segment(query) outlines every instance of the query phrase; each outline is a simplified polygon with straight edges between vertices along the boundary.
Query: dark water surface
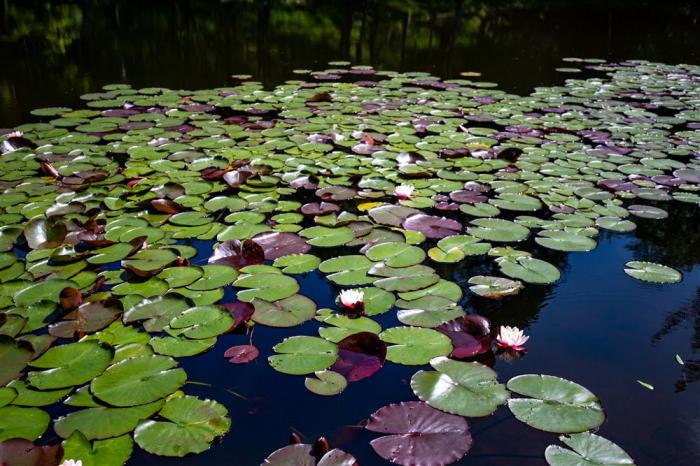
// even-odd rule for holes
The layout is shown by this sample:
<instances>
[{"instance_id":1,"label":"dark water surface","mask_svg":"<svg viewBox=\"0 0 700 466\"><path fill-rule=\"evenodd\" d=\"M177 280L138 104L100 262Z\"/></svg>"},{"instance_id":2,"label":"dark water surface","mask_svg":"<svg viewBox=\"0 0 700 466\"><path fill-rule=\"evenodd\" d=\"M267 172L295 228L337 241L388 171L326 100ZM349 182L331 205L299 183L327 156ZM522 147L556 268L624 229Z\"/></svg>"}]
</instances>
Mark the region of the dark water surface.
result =
<instances>
[{"instance_id":1,"label":"dark water surface","mask_svg":"<svg viewBox=\"0 0 700 466\"><path fill-rule=\"evenodd\" d=\"M111 82L193 89L225 85L230 74L247 73L271 86L293 77L294 68L323 68L328 60L346 59L384 69L430 71L442 77L453 77L464 71L478 71L508 91L526 93L536 86L558 84L566 77L554 70L565 56L581 56L614 59L638 58L671 63L700 63L700 5L696 2L614 2L330 1L88 1L5 0L0 6L0 127L26 122L30 108L74 104L80 95ZM671 215L663 221L638 220L638 231L628 234L601 234L598 248L589 253L540 254L563 269L562 280L553 286L529 286L519 295L496 303L467 295L466 309L488 316L495 323L523 326L531 337L526 355L515 362L496 361L500 381L527 372L552 374L578 382L598 395L609 417L599 432L627 450L640 466L662 465L689 466L700 463L700 208L676 203L663 205ZM349 386L341 396L323 399L305 390L302 377L285 376L269 368L265 359L274 344L293 334L316 334L316 323L288 330L256 327L252 338L263 354L256 362L241 366L229 365L221 355L227 347L247 342L246 335L223 335L213 352L180 360L191 380L212 385L186 385L187 393L211 397L227 405L234 425L222 444L201 455L180 459L162 459L137 450L129 464L236 466L258 465L269 452L283 445L292 429L309 441L321 435L356 456L362 466L386 464L368 446L374 435L355 427L373 411L390 402L415 399L407 382L417 368L388 364L374 376ZM459 464L487 466L544 466L543 451L557 436L534 430L515 420L505 407L492 416L470 421L475 446ZM682 270L685 278L681 284L660 286L639 282L623 274L623 264L631 259L657 262ZM302 293L315 299L320 307L331 306L338 291L316 273L300 278ZM440 270L441 274L463 284L471 276L485 271L477 260ZM377 319L385 327L397 324L392 312ZM639 385L638 379L654 385L653 392ZM676 353L685 361L684 367L675 362ZM206 261L208 243L200 255Z\"/></svg>"}]
</instances>

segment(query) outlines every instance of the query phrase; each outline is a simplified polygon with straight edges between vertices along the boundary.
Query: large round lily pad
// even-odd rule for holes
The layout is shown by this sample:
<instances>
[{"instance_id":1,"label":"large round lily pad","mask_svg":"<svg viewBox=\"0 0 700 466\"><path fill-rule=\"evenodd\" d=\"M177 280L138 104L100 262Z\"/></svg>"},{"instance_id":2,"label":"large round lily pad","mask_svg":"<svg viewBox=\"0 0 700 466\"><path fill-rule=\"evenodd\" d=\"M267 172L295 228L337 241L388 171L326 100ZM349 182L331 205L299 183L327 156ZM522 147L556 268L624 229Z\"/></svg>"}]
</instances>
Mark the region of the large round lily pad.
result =
<instances>
[{"instance_id":1,"label":"large round lily pad","mask_svg":"<svg viewBox=\"0 0 700 466\"><path fill-rule=\"evenodd\" d=\"M142 356L127 359L116 364L107 369L103 374L92 381L90 386L93 394L102 401L114 406L124 407L140 405L152 402L162 398L172 393L181 387L185 382L187 377L185 371L176 367L177 363L172 358L158 355Z\"/></svg>"},{"instance_id":2,"label":"large round lily pad","mask_svg":"<svg viewBox=\"0 0 700 466\"><path fill-rule=\"evenodd\" d=\"M489 368L477 362L464 362L451 360L445 357L438 357L431 360L430 364L436 371L419 371L411 378L411 386L416 396L433 407L443 411L467 417L485 416L493 413L497 408L508 400L508 393L504 385L497 383L497 374Z\"/></svg>"},{"instance_id":3,"label":"large round lily pad","mask_svg":"<svg viewBox=\"0 0 700 466\"><path fill-rule=\"evenodd\" d=\"M508 406L517 419L535 428L549 432L562 433L574 433L586 431L600 426L605 421L605 415L595 395L585 388L573 382L553 376L545 375L526 374L515 377L508 381L507 388L511 391L530 398L511 398L508 402Z\"/></svg>"},{"instance_id":4,"label":"large round lily pad","mask_svg":"<svg viewBox=\"0 0 700 466\"><path fill-rule=\"evenodd\" d=\"M222 436L230 429L231 423L227 409L218 402L211 400L204 400L191 396L183 396L168 399L158 415L165 420L149 420L142 423L138 426L134 434L134 439L139 446L150 453L163 456L180 457L190 454L203 452L210 448L212 442L218 437Z\"/></svg>"},{"instance_id":5,"label":"large round lily pad","mask_svg":"<svg viewBox=\"0 0 700 466\"><path fill-rule=\"evenodd\" d=\"M274 351L281 354L271 355L268 360L272 368L280 372L288 374L299 375L308 374L326 369L332 365L337 359L338 351L335 344L324 339L316 337L304 336L293 336L286 339L273 347Z\"/></svg>"}]
</instances>

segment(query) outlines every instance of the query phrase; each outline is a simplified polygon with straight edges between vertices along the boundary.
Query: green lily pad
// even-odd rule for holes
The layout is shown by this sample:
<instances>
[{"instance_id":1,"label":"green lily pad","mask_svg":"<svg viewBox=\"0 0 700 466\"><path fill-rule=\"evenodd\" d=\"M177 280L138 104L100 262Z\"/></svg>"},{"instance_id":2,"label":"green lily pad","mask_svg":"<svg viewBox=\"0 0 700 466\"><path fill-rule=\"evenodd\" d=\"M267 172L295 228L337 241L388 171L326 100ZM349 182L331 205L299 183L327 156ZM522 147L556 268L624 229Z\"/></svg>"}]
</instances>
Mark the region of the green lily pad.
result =
<instances>
[{"instance_id":1,"label":"green lily pad","mask_svg":"<svg viewBox=\"0 0 700 466\"><path fill-rule=\"evenodd\" d=\"M152 356L142 356L127 359L111 366L101 375L93 380L90 385L92 393L101 400L113 406L124 407L134 406L153 402L174 392L184 384L187 377L184 370L177 367L176 361L166 356L156 355Z\"/></svg>"},{"instance_id":2,"label":"green lily pad","mask_svg":"<svg viewBox=\"0 0 700 466\"><path fill-rule=\"evenodd\" d=\"M26 366L29 361L34 357L34 351L30 344L19 342L8 336L0 335L0 360L3 362L0 365L0 386L3 386L12 380L18 377Z\"/></svg>"},{"instance_id":3,"label":"green lily pad","mask_svg":"<svg viewBox=\"0 0 700 466\"><path fill-rule=\"evenodd\" d=\"M29 372L28 381L34 387L40 390L51 390L81 385L93 379L106 369L112 358L112 350L94 341L87 341L58 346L50 349L40 357L31 362L31 366L46 370Z\"/></svg>"},{"instance_id":4,"label":"green lily pad","mask_svg":"<svg viewBox=\"0 0 700 466\"><path fill-rule=\"evenodd\" d=\"M589 251L594 249L597 245L596 241L585 236L563 231L552 230L554 231L543 231L534 239L537 243L543 246L554 250L571 252L578 251Z\"/></svg>"},{"instance_id":5,"label":"green lily pad","mask_svg":"<svg viewBox=\"0 0 700 466\"><path fill-rule=\"evenodd\" d=\"M308 374L326 369L332 365L336 360L338 355L338 351L335 344L322 338L307 336L293 336L286 339L273 347L274 351L281 354L272 355L268 359L269 363L273 369L283 373L295 375L301 375Z\"/></svg>"},{"instance_id":6,"label":"green lily pad","mask_svg":"<svg viewBox=\"0 0 700 466\"><path fill-rule=\"evenodd\" d=\"M505 404L509 398L509 394L504 385L498 383L496 373L488 367L476 362L466 362L456 361L443 357L436 357L429 362L435 371L420 371L413 375L411 382L411 386L417 397L434 407L442 411L467 417L477 417L490 415L501 405Z\"/></svg>"},{"instance_id":7,"label":"green lily pad","mask_svg":"<svg viewBox=\"0 0 700 466\"><path fill-rule=\"evenodd\" d=\"M549 445L545 451L545 459L550 466L604 466L627 465L634 465L634 461L624 450L614 443L600 436L587 432L568 435L563 435L558 438L572 450L555 445Z\"/></svg>"},{"instance_id":8,"label":"green lily pad","mask_svg":"<svg viewBox=\"0 0 700 466\"><path fill-rule=\"evenodd\" d=\"M216 337L195 340L181 337L166 336L168 337L154 337L150 340L149 344L156 353L167 356L176 357L188 357L203 353L215 345L217 341Z\"/></svg>"},{"instance_id":9,"label":"green lily pad","mask_svg":"<svg viewBox=\"0 0 700 466\"><path fill-rule=\"evenodd\" d=\"M574 433L586 431L600 426L605 421L605 416L596 396L585 388L573 382L553 376L545 375L526 374L515 377L508 381L507 388L514 392L531 398L511 398L508 402L508 406L517 419L535 428L549 432L562 433Z\"/></svg>"},{"instance_id":10,"label":"green lily pad","mask_svg":"<svg viewBox=\"0 0 700 466\"><path fill-rule=\"evenodd\" d=\"M126 324L137 321L143 321L144 329L148 332L160 332L169 324L172 319L191 307L184 299L174 295L169 294L149 299L144 299L137 304L127 309L124 314L123 321Z\"/></svg>"},{"instance_id":11,"label":"green lily pad","mask_svg":"<svg viewBox=\"0 0 700 466\"><path fill-rule=\"evenodd\" d=\"M366 257L362 255L346 255L332 258L322 262L319 266L320 271L327 274L327 278L334 283L343 286L353 286L369 284L375 281L377 277L372 277L368 275L368 271L372 268L375 263L371 261Z\"/></svg>"},{"instance_id":12,"label":"green lily pad","mask_svg":"<svg viewBox=\"0 0 700 466\"><path fill-rule=\"evenodd\" d=\"M218 306L198 306L186 310L171 320L169 326L164 330L172 336L183 336L192 339L208 339L224 333L230 329L234 324L234 320L230 313Z\"/></svg>"},{"instance_id":13,"label":"green lily pad","mask_svg":"<svg viewBox=\"0 0 700 466\"><path fill-rule=\"evenodd\" d=\"M387 266L394 267L405 267L420 264L425 258L425 253L421 248L404 243L387 242L374 245L365 252L366 256L372 261L377 262L383 261Z\"/></svg>"},{"instance_id":14,"label":"green lily pad","mask_svg":"<svg viewBox=\"0 0 700 466\"><path fill-rule=\"evenodd\" d=\"M237 291L237 298L242 301L252 302L255 298L268 301L275 301L290 297L299 291L299 284L294 278L282 274L256 273L257 274L244 275L234 282L235 288L245 288Z\"/></svg>"},{"instance_id":15,"label":"green lily pad","mask_svg":"<svg viewBox=\"0 0 700 466\"><path fill-rule=\"evenodd\" d=\"M467 228L468 234L484 240L498 242L517 242L525 240L529 235L529 229L521 225L507 220L487 218L481 218L470 221L472 226Z\"/></svg>"},{"instance_id":16,"label":"green lily pad","mask_svg":"<svg viewBox=\"0 0 700 466\"><path fill-rule=\"evenodd\" d=\"M379 336L381 339L390 345L387 349L387 360L398 364L409 365L421 365L429 363L431 359L440 356L446 356L450 354L453 348L450 339L445 335L432 329L413 327L393 327L382 332Z\"/></svg>"},{"instance_id":17,"label":"green lily pad","mask_svg":"<svg viewBox=\"0 0 700 466\"><path fill-rule=\"evenodd\" d=\"M483 276L475 276L470 278L468 282L471 286L469 288L472 292L480 296L492 299L499 299L506 296L511 296L519 293L523 286L522 282L501 277Z\"/></svg>"},{"instance_id":18,"label":"green lily pad","mask_svg":"<svg viewBox=\"0 0 700 466\"><path fill-rule=\"evenodd\" d=\"M299 231L299 235L306 238L309 245L320 247L334 247L344 245L355 238L354 232L349 227L338 227L334 228L321 226L316 226Z\"/></svg>"},{"instance_id":19,"label":"green lily pad","mask_svg":"<svg viewBox=\"0 0 700 466\"><path fill-rule=\"evenodd\" d=\"M50 416L43 410L36 408L28 408L13 406L7 406L0 409L0 442L14 438L19 438L33 441L40 437L46 430L50 421Z\"/></svg>"},{"instance_id":20,"label":"green lily pad","mask_svg":"<svg viewBox=\"0 0 700 466\"><path fill-rule=\"evenodd\" d=\"M119 408L97 407L80 410L58 418L54 424L54 429L59 436L65 439L69 438L74 432L79 431L89 440L98 439L106 439L123 435L132 432L141 421L150 417L160 410L163 405L163 399L147 404L126 408Z\"/></svg>"},{"instance_id":21,"label":"green lily pad","mask_svg":"<svg viewBox=\"0 0 700 466\"><path fill-rule=\"evenodd\" d=\"M255 310L251 319L260 324L275 327L291 327L299 325L313 318L316 312L316 303L312 300L302 295L297 294L272 302L255 298L251 303Z\"/></svg>"},{"instance_id":22,"label":"green lily pad","mask_svg":"<svg viewBox=\"0 0 700 466\"><path fill-rule=\"evenodd\" d=\"M226 408L215 401L207 399L203 400L192 396L183 396L168 399L158 415L165 420L149 420L142 423L138 426L134 434L134 439L139 446L150 453L162 456L177 457L182 457L186 455L200 453L210 448L213 441L230 430L231 421Z\"/></svg>"},{"instance_id":23,"label":"green lily pad","mask_svg":"<svg viewBox=\"0 0 700 466\"><path fill-rule=\"evenodd\" d=\"M125 435L111 439L94 441L91 445L89 440L79 431L74 431L70 437L62 442L64 453L64 458L79 459L83 466L122 466L128 461L131 456L133 448L133 441L129 435Z\"/></svg>"},{"instance_id":24,"label":"green lily pad","mask_svg":"<svg viewBox=\"0 0 700 466\"><path fill-rule=\"evenodd\" d=\"M556 282L560 277L560 272L555 266L545 261L527 256L520 256L515 258L501 257L496 261L501 271L506 275L512 278L519 279L527 283L542 284L548 284Z\"/></svg>"},{"instance_id":25,"label":"green lily pad","mask_svg":"<svg viewBox=\"0 0 700 466\"><path fill-rule=\"evenodd\" d=\"M309 272L315 270L321 262L321 259L311 254L292 254L276 258L273 264L276 267L280 267L285 274L300 274Z\"/></svg>"},{"instance_id":26,"label":"green lily pad","mask_svg":"<svg viewBox=\"0 0 700 466\"><path fill-rule=\"evenodd\" d=\"M682 274L673 268L663 265L649 262L631 261L625 264L624 272L628 275L639 280L655 283L664 284L677 283L682 280Z\"/></svg>"},{"instance_id":27,"label":"green lily pad","mask_svg":"<svg viewBox=\"0 0 700 466\"><path fill-rule=\"evenodd\" d=\"M323 396L333 396L341 393L347 387L348 383L345 377L341 374L328 370L321 371L316 371L315 374L316 378L306 377L304 385L308 390L315 394Z\"/></svg>"}]
</instances>

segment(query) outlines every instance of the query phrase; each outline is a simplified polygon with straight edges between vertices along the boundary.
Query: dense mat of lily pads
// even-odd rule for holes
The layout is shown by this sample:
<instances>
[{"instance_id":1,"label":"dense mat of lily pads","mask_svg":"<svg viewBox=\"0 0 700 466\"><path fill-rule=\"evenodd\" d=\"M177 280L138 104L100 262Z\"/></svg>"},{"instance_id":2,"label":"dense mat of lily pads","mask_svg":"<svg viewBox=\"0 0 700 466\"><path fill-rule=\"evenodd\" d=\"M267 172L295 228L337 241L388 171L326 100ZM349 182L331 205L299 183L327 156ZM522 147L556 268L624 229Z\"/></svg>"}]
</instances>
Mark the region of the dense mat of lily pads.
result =
<instances>
[{"instance_id":1,"label":"dense mat of lily pads","mask_svg":"<svg viewBox=\"0 0 700 466\"><path fill-rule=\"evenodd\" d=\"M316 319L319 336L298 335L279 342L268 362L278 372L303 376L298 381L320 396L332 396L390 364L423 366L410 380L417 400L380 407L365 425L378 436L371 444L379 456L398 464L446 465L461 459L473 444L467 420L507 409L530 427L564 435L543 454L550 465L634 463L620 447L591 432L606 420L600 401L586 388L552 374L521 374L502 384L494 370L478 361L485 352L522 352L528 338L517 328L492 329L489 320L460 306L465 291L494 300L516 294L525 287L552 284L561 277L558 268L535 254L544 248L569 252L593 250L600 230L634 231L636 218L664 220L663 202L700 203L700 67L642 62L607 63L570 58L569 66L586 67L593 78L568 80L565 86L537 88L530 96L510 95L487 83L461 79L442 81L425 73L382 72L338 62L324 72L297 71L306 81L290 81L269 91L242 75L237 86L198 91L108 85L100 92L82 96L87 108L43 108L32 112L38 119L0 135L3 153L0 168L0 404L0 457L4 464L56 465L71 458L87 466L125 465L136 446L156 455L181 456L203 452L230 430L231 420L222 403L186 394L187 375L177 360L209 351L224 332L247 332L252 326L291 327ZM330 448L322 439L314 445L296 442L273 453L263 464L356 465L352 454ZM321 309L301 291L297 276L317 269L339 290L336 309ZM492 275L471 276L468 291L437 272L435 264L460 262L468 258L492 264ZM656 283L676 283L682 274L662 264L631 262L619 265L630 277ZM255 360L260 352L252 344L231 347L224 356L237 365ZM187 241L195 239L214 243L207 265L189 262L198 253ZM372 317L394 311L403 325L385 329ZM53 420L43 408L60 402L71 408L68 414ZM50 426L63 444L38 446ZM227 287L233 287L236 299L223 302Z\"/></svg>"}]
</instances>

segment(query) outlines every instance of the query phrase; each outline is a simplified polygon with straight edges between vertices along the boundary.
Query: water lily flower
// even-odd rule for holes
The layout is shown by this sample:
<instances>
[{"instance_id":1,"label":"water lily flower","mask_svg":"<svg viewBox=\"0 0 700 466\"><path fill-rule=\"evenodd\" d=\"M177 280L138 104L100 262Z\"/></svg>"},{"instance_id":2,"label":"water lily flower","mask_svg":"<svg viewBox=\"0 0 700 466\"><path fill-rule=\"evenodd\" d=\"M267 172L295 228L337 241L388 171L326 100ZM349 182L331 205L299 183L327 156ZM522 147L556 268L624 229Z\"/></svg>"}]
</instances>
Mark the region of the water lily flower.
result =
<instances>
[{"instance_id":1,"label":"water lily flower","mask_svg":"<svg viewBox=\"0 0 700 466\"><path fill-rule=\"evenodd\" d=\"M394 188L394 195L401 200L407 200L412 198L413 192L415 188L410 185L402 184Z\"/></svg>"},{"instance_id":2,"label":"water lily flower","mask_svg":"<svg viewBox=\"0 0 700 466\"><path fill-rule=\"evenodd\" d=\"M499 334L496 338L498 346L517 351L524 351L524 344L529 340L529 336L525 335L522 330L517 327L501 326Z\"/></svg>"},{"instance_id":3,"label":"water lily flower","mask_svg":"<svg viewBox=\"0 0 700 466\"><path fill-rule=\"evenodd\" d=\"M364 292L360 290L351 289L349 290L343 290L339 295L339 299L342 306L349 309L354 310L359 307L364 305Z\"/></svg>"},{"instance_id":4,"label":"water lily flower","mask_svg":"<svg viewBox=\"0 0 700 466\"><path fill-rule=\"evenodd\" d=\"M82 466L82 461L80 460L66 459L68 460L64 460L59 466Z\"/></svg>"},{"instance_id":5,"label":"water lily flower","mask_svg":"<svg viewBox=\"0 0 700 466\"><path fill-rule=\"evenodd\" d=\"M8 134L8 138L19 138L23 137L24 133L21 131L14 131Z\"/></svg>"}]
</instances>

